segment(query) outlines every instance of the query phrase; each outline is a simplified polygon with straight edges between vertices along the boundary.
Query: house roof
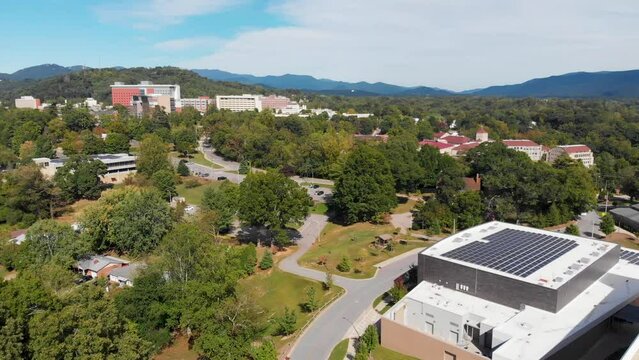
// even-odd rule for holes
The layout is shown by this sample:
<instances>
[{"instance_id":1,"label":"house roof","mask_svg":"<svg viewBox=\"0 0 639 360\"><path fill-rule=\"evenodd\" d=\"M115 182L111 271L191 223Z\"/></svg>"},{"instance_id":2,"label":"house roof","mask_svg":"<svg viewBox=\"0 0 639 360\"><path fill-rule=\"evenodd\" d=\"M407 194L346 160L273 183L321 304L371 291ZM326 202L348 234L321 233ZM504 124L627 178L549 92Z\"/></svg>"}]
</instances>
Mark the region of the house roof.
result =
<instances>
[{"instance_id":1,"label":"house roof","mask_svg":"<svg viewBox=\"0 0 639 360\"><path fill-rule=\"evenodd\" d=\"M586 145L581 144L578 144L574 145L563 145L558 147L562 149L568 153L574 153L591 152L591 149Z\"/></svg>"},{"instance_id":2,"label":"house roof","mask_svg":"<svg viewBox=\"0 0 639 360\"><path fill-rule=\"evenodd\" d=\"M480 134L481 133L487 133L487 132L483 127L479 127L476 132L476 133Z\"/></svg>"},{"instance_id":3,"label":"house roof","mask_svg":"<svg viewBox=\"0 0 639 360\"><path fill-rule=\"evenodd\" d=\"M110 275L115 276L129 280L134 280L142 269L146 268L146 264L142 263L134 263L129 265L114 269L110 273Z\"/></svg>"},{"instance_id":4,"label":"house roof","mask_svg":"<svg viewBox=\"0 0 639 360\"><path fill-rule=\"evenodd\" d=\"M465 185L465 189L471 191L480 191L481 189L481 182L480 178L469 177L465 177L463 178Z\"/></svg>"},{"instance_id":5,"label":"house roof","mask_svg":"<svg viewBox=\"0 0 639 360\"><path fill-rule=\"evenodd\" d=\"M455 146L452 150L456 152L457 154L461 154L476 147L480 145L482 143L476 142L469 142Z\"/></svg>"},{"instance_id":6,"label":"house roof","mask_svg":"<svg viewBox=\"0 0 639 360\"><path fill-rule=\"evenodd\" d=\"M534 141L526 139L506 139L508 140L503 140L504 145L508 146L509 147L514 146L518 146L535 147L540 145L534 142Z\"/></svg>"},{"instance_id":7,"label":"house roof","mask_svg":"<svg viewBox=\"0 0 639 360\"><path fill-rule=\"evenodd\" d=\"M381 234L376 237L383 241L389 241L393 239L392 235L388 234Z\"/></svg>"},{"instance_id":8,"label":"house roof","mask_svg":"<svg viewBox=\"0 0 639 360\"><path fill-rule=\"evenodd\" d=\"M441 140L445 141L450 144L463 144L469 142L470 140L469 138L465 136L455 135L449 135L451 136L446 136L441 138Z\"/></svg>"},{"instance_id":9,"label":"house roof","mask_svg":"<svg viewBox=\"0 0 639 360\"><path fill-rule=\"evenodd\" d=\"M431 140L423 140L418 144L421 146L430 146L441 150L455 146L456 145L452 144Z\"/></svg>"},{"instance_id":10,"label":"house roof","mask_svg":"<svg viewBox=\"0 0 639 360\"><path fill-rule=\"evenodd\" d=\"M101 270L107 266L111 264L128 264L129 262L125 260L109 256L99 255L93 255L82 259L77 263L77 267L82 270L89 270L97 272Z\"/></svg>"},{"instance_id":11,"label":"house roof","mask_svg":"<svg viewBox=\"0 0 639 360\"><path fill-rule=\"evenodd\" d=\"M441 132L436 132L434 135L435 138L440 138L446 135L448 133L444 132L439 131Z\"/></svg>"}]
</instances>

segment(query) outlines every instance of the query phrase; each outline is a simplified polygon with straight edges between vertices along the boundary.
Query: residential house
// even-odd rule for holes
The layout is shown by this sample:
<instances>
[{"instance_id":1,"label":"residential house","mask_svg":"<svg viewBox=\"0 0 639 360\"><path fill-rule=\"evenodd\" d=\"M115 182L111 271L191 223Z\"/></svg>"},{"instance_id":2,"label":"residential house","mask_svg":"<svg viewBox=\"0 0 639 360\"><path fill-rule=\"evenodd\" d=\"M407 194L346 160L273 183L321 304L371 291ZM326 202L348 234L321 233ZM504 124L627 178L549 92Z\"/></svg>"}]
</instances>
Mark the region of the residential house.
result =
<instances>
[{"instance_id":1,"label":"residential house","mask_svg":"<svg viewBox=\"0 0 639 360\"><path fill-rule=\"evenodd\" d=\"M127 286L133 286L135 279L144 268L146 268L146 264L140 263L133 263L129 265L112 269L108 276L110 282L114 283L119 284L120 287Z\"/></svg>"},{"instance_id":2,"label":"residential house","mask_svg":"<svg viewBox=\"0 0 639 360\"><path fill-rule=\"evenodd\" d=\"M94 255L92 256L87 256L76 263L76 269L84 275L87 275L96 278L100 277L107 278L113 269L128 266L129 262L125 260L110 256L100 255Z\"/></svg>"},{"instance_id":3,"label":"residential house","mask_svg":"<svg viewBox=\"0 0 639 360\"><path fill-rule=\"evenodd\" d=\"M452 155L452 148L456 147L455 146L454 144L449 144L445 142L441 142L433 140L423 140L419 142L420 148L424 146L427 146L432 147L438 149L441 154L445 154L453 156Z\"/></svg>"}]
</instances>

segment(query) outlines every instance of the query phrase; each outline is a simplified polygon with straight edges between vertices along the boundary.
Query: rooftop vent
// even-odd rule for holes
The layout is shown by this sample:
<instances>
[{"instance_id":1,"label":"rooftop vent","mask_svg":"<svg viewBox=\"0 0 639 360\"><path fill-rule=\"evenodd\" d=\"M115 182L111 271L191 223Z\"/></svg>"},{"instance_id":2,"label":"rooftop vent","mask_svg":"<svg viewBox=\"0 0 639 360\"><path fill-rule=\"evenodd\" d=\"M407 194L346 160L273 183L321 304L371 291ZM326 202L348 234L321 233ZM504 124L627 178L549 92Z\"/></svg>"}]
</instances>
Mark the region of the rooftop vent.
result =
<instances>
[{"instance_id":1,"label":"rooftop vent","mask_svg":"<svg viewBox=\"0 0 639 360\"><path fill-rule=\"evenodd\" d=\"M590 262L590 259L585 257L582 257L579 261L580 263L587 264Z\"/></svg>"},{"instance_id":2,"label":"rooftop vent","mask_svg":"<svg viewBox=\"0 0 639 360\"><path fill-rule=\"evenodd\" d=\"M576 263L571 265L568 267L572 270L577 270L581 269L581 265L580 265Z\"/></svg>"},{"instance_id":3,"label":"rooftop vent","mask_svg":"<svg viewBox=\"0 0 639 360\"><path fill-rule=\"evenodd\" d=\"M557 283L562 282L563 282L563 278L561 277L556 277L552 280L555 282L559 282Z\"/></svg>"},{"instance_id":4,"label":"rooftop vent","mask_svg":"<svg viewBox=\"0 0 639 360\"><path fill-rule=\"evenodd\" d=\"M569 270L568 270L564 272L564 275L572 275L573 273L573 271Z\"/></svg>"},{"instance_id":5,"label":"rooftop vent","mask_svg":"<svg viewBox=\"0 0 639 360\"><path fill-rule=\"evenodd\" d=\"M590 253L590 255L594 257L598 257L599 256L599 252L595 252L597 251Z\"/></svg>"}]
</instances>

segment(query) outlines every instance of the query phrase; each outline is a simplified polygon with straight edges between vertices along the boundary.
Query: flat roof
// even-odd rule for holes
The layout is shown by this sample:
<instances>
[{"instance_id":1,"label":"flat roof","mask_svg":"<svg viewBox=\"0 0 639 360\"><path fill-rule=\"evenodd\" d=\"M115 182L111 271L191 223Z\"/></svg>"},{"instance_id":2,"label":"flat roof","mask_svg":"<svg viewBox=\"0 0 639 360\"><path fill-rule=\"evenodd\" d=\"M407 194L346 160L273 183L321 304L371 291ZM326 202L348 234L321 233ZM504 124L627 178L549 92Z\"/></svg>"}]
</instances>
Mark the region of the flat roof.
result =
<instances>
[{"instance_id":1,"label":"flat roof","mask_svg":"<svg viewBox=\"0 0 639 360\"><path fill-rule=\"evenodd\" d=\"M454 234L425 250L421 254L473 268L549 288L557 289L597 260L618 246L614 244L591 239L506 223L493 221ZM503 252L499 254L484 254L486 258L497 259L487 266L481 265L482 261L474 261L472 251L480 252L491 246L491 242L496 241L498 237L502 237L505 232L509 232L505 238L506 242L524 239L523 244L527 242L528 238L535 239L543 238L546 246L520 250L516 248L508 252ZM494 264L498 259L497 255L503 257L504 261L511 261L520 252L525 252L526 259L536 266L528 268L530 270L519 272L498 270ZM563 245L561 253L553 250ZM460 253L465 256L458 256Z\"/></svg>"},{"instance_id":2,"label":"flat roof","mask_svg":"<svg viewBox=\"0 0 639 360\"><path fill-rule=\"evenodd\" d=\"M633 264L625 260L620 260L617 264L587 288L556 314L526 305L522 310L514 309L461 292L446 288L436 284L423 281L383 315L392 319L391 314L408 301L415 301L443 309L453 313L476 319L493 330L494 348L492 360L537 360L549 355L560 349L606 318L611 316L639 297L639 265ZM622 250L636 253L639 257L639 251L624 249Z\"/></svg>"}]
</instances>

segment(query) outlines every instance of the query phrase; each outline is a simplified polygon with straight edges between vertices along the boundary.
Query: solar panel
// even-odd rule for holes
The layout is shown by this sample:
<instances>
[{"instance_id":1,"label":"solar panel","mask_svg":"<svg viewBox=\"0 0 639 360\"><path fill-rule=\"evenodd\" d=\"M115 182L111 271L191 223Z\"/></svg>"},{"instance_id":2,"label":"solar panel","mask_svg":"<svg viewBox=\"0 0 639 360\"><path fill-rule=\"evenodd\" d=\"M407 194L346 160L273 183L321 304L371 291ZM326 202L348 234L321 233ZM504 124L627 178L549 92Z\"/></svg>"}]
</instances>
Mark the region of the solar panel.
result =
<instances>
[{"instance_id":1,"label":"solar panel","mask_svg":"<svg viewBox=\"0 0 639 360\"><path fill-rule=\"evenodd\" d=\"M494 269L525 278L536 271L578 246L576 241L555 236L512 229L505 229L483 238L484 241L475 241L442 254L442 256ZM639 265L639 252L637 261Z\"/></svg>"},{"instance_id":2,"label":"solar panel","mask_svg":"<svg viewBox=\"0 0 639 360\"><path fill-rule=\"evenodd\" d=\"M625 250L621 250L620 255L621 260L625 260L630 263L635 265L639 265L639 253Z\"/></svg>"}]
</instances>

